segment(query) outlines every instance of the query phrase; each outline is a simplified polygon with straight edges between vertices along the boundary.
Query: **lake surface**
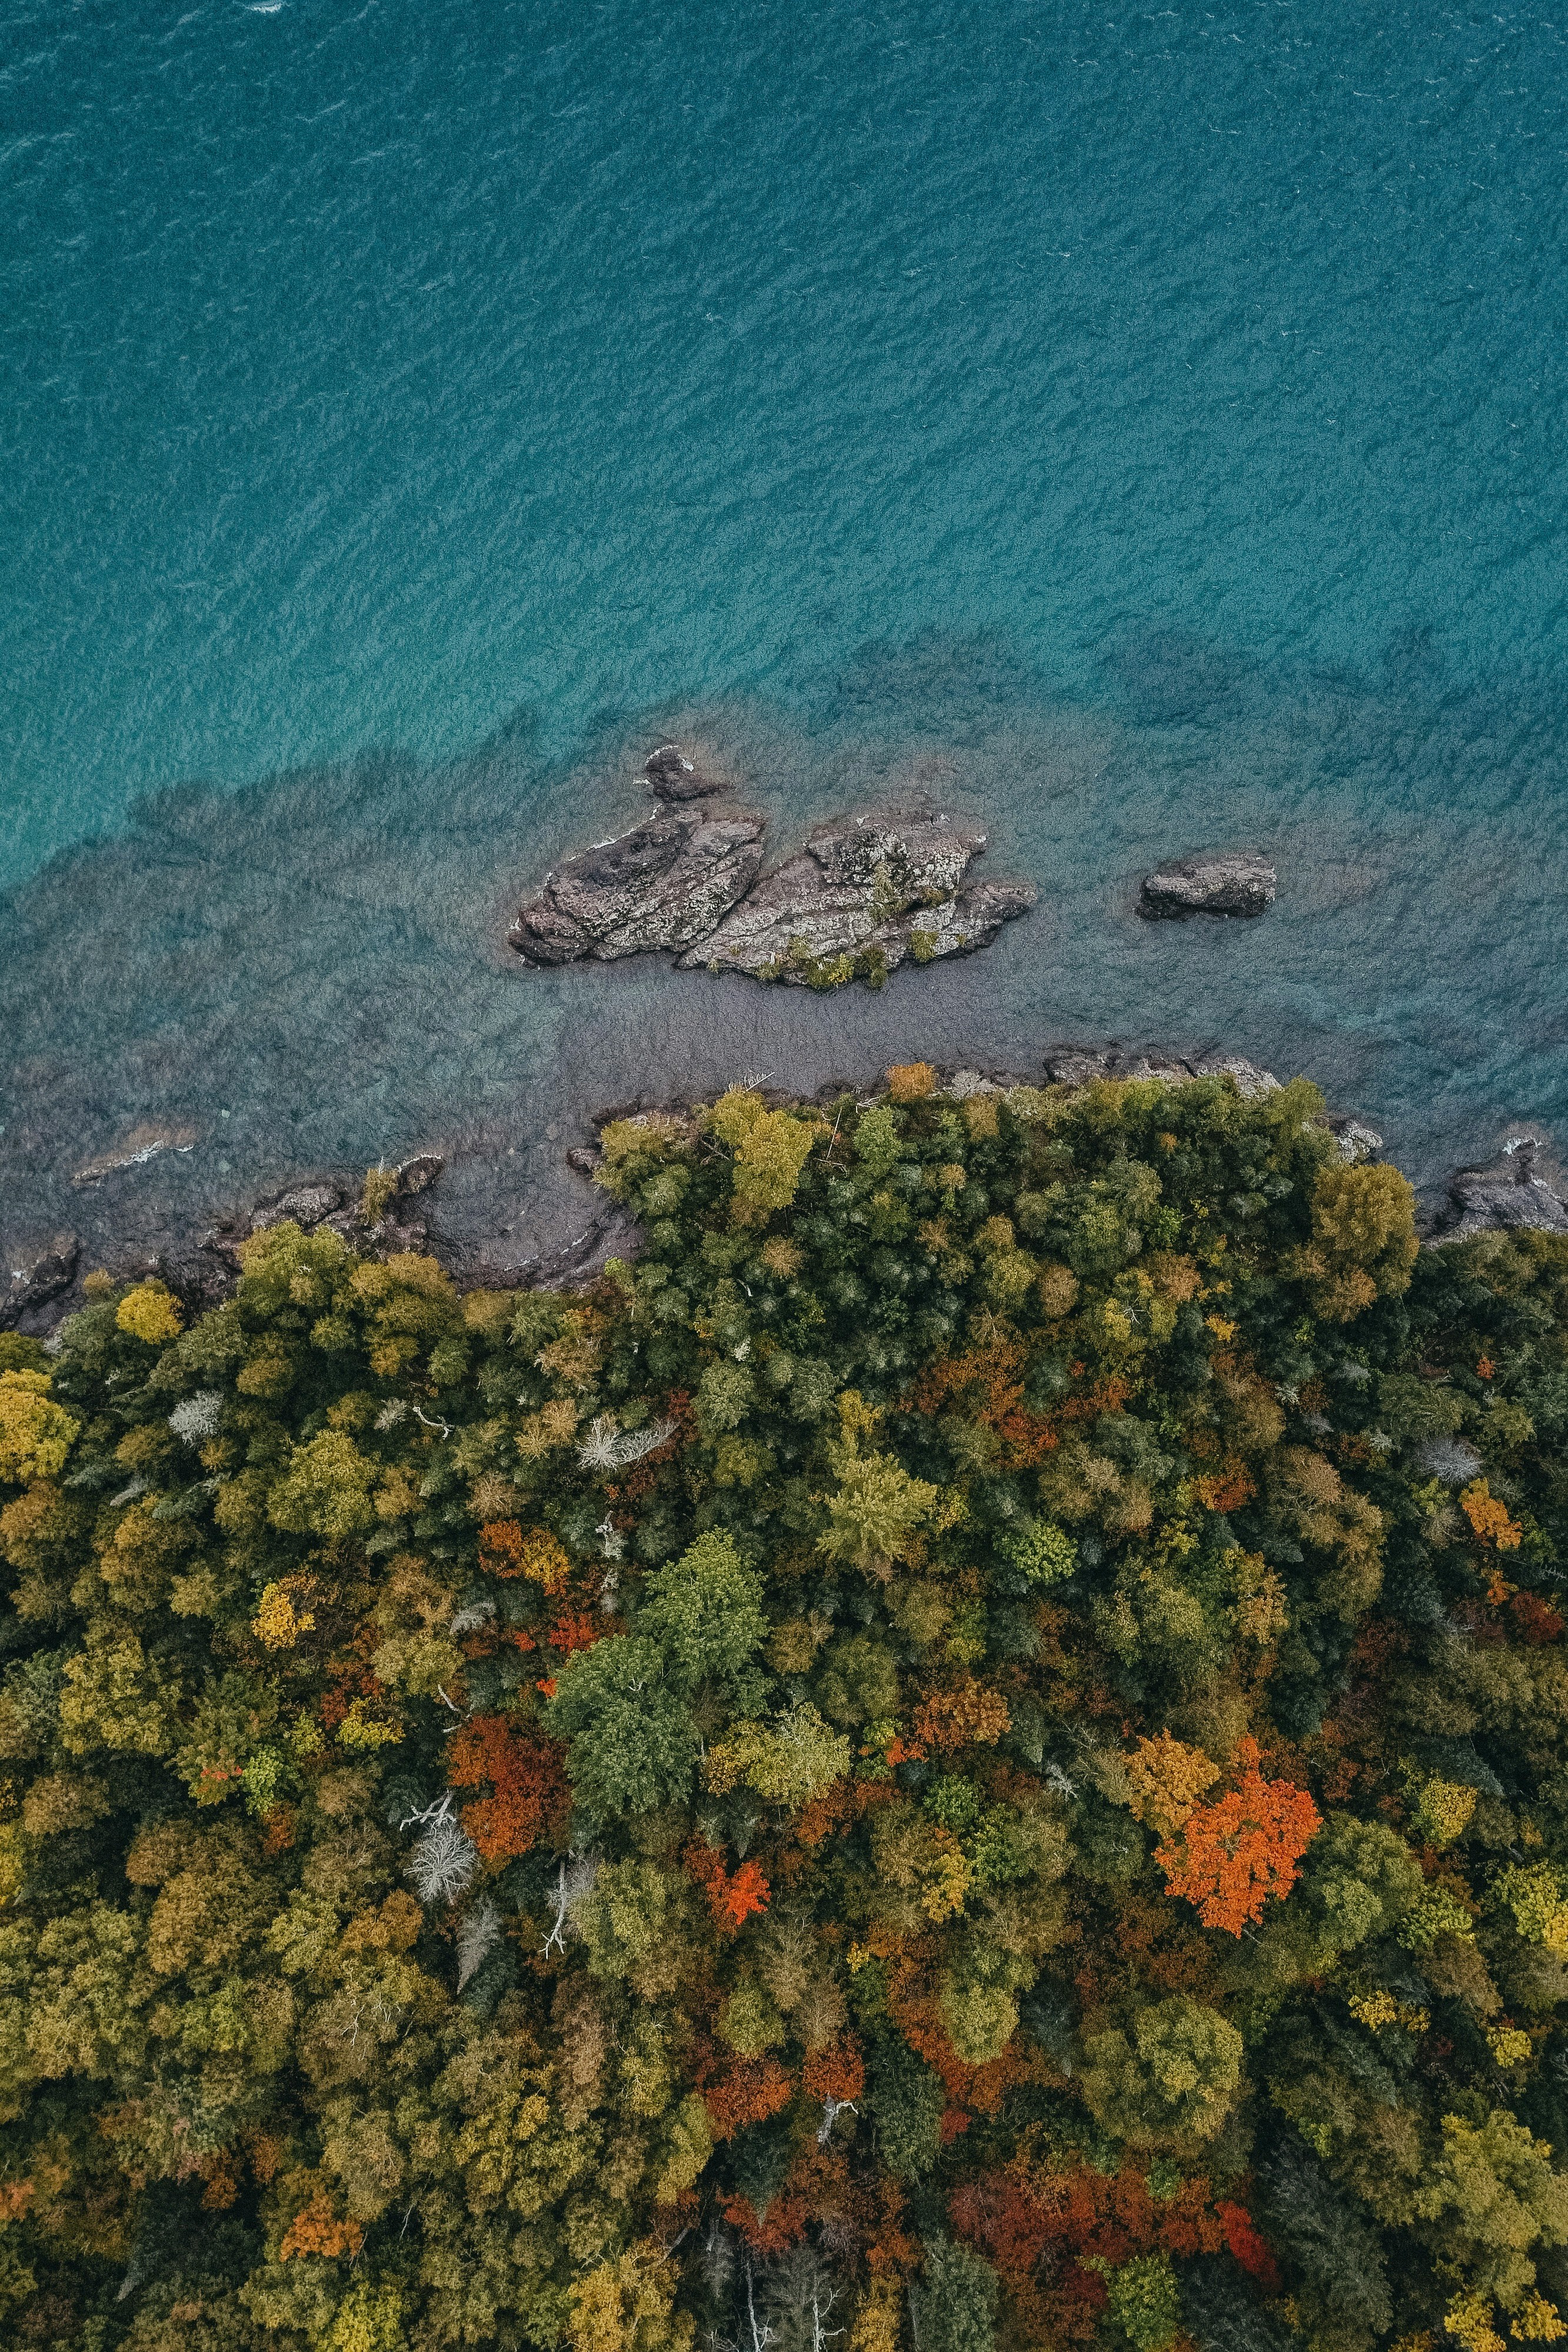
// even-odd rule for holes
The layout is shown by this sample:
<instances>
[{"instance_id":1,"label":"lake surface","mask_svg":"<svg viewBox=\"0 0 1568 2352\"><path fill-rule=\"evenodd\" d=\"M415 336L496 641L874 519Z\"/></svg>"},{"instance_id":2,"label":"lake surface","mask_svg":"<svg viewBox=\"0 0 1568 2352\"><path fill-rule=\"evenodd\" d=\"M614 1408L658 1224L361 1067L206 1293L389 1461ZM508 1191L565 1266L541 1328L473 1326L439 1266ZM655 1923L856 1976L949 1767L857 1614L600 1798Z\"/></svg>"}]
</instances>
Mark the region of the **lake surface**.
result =
<instances>
[{"instance_id":1,"label":"lake surface","mask_svg":"<svg viewBox=\"0 0 1568 2352\"><path fill-rule=\"evenodd\" d=\"M447 1216L524 1255L577 1206L559 1160L587 1109L667 1077L672 1093L758 1071L809 1087L915 1053L1030 1069L1057 1040L1222 1044L1282 1072L1304 1068L1427 1182L1524 1115L1568 1133L1568 985L1562 952L1568 816L1563 129L1568 36L1543 8L1266 5L1124 11L1103 5L522 5L462 11L306 0L160 8L10 0L0 11L3 803L0 875L0 1238L14 1252L63 1223L110 1255L298 1169L448 1148ZM723 751L771 815L780 851L808 821L919 775L992 824L991 866L1034 878L1041 904L986 955L830 1000L647 966L531 975L501 945L508 907L561 851L634 820L636 762L675 727ZM1145 927L1130 913L1139 872L1163 856L1243 841L1278 854L1280 902L1260 924ZM83 1191L72 1171L149 1123L193 1142Z\"/></svg>"}]
</instances>

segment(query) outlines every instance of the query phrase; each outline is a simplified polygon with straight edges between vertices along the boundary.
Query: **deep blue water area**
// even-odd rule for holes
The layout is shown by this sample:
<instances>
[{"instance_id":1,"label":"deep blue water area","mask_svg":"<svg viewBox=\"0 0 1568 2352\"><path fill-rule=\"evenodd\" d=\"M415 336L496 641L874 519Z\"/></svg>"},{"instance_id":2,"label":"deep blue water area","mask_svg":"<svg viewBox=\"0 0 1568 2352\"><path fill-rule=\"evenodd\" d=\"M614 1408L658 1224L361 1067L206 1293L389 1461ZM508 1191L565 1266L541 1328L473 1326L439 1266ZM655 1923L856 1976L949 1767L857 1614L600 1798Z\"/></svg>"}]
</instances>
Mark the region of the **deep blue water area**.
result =
<instances>
[{"instance_id":1,"label":"deep blue water area","mask_svg":"<svg viewBox=\"0 0 1568 2352\"><path fill-rule=\"evenodd\" d=\"M0 0L0 1239L14 1249L60 1223L130 1246L294 1168L451 1147L450 1216L527 1252L582 1110L667 1075L672 1092L753 1069L810 1086L912 1052L1028 1067L1061 1037L1216 1044L1313 1075L1425 1181L1525 1114L1568 1129L1563 925L1568 803L1563 131L1568 31L1552 9L1282 0L1136 10L1055 0L485 5ZM644 967L530 976L499 945L508 903L564 848L632 821L635 759L675 724L724 749L774 817L776 836L918 772L992 822L992 864L1035 878L1041 905L986 956L831 1000ZM1160 856L1246 840L1279 854L1280 903L1260 924L1144 927L1130 913L1138 871ZM71 1171L148 1122L195 1141L82 1192Z\"/></svg>"}]
</instances>

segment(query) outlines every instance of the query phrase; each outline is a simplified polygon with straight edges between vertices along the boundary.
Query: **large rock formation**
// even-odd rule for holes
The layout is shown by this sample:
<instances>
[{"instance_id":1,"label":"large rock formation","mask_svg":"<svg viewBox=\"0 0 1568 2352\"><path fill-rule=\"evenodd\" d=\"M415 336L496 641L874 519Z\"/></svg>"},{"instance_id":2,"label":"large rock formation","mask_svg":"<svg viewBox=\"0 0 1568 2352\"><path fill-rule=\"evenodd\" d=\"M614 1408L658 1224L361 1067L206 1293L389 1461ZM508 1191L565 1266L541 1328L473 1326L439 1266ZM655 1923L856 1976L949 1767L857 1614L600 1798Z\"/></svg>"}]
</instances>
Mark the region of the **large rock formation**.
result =
<instances>
[{"instance_id":1,"label":"large rock formation","mask_svg":"<svg viewBox=\"0 0 1568 2352\"><path fill-rule=\"evenodd\" d=\"M1275 867L1255 852L1239 851L1171 861L1158 867L1144 879L1138 911L1147 919L1181 918L1199 914L1251 918L1261 915L1274 900L1277 878Z\"/></svg>"},{"instance_id":2,"label":"large rock formation","mask_svg":"<svg viewBox=\"0 0 1568 2352\"><path fill-rule=\"evenodd\" d=\"M680 958L685 968L732 969L800 984L831 985L856 975L880 978L912 955L920 963L988 946L1004 922L1026 911L1037 895L1029 884L963 883L971 858L986 845L986 833L920 803L905 808L881 808L817 825L800 851L758 882L707 938Z\"/></svg>"},{"instance_id":3,"label":"large rock formation","mask_svg":"<svg viewBox=\"0 0 1568 2352\"><path fill-rule=\"evenodd\" d=\"M549 877L538 898L521 908L507 934L512 947L531 962L555 965L586 956L607 961L648 950L680 950L708 936L753 881L761 864L766 821L758 812L728 808L664 808L623 835L570 856Z\"/></svg>"},{"instance_id":4,"label":"large rock formation","mask_svg":"<svg viewBox=\"0 0 1568 2352\"><path fill-rule=\"evenodd\" d=\"M512 947L529 962L554 965L588 956L605 961L645 950L674 951L685 969L738 970L760 977L830 989L858 977L877 984L908 958L924 963L988 945L1002 925L1033 906L1037 892L1026 883L965 881L970 861L987 844L983 830L948 816L925 799L832 820L813 829L800 852L758 880L766 822L758 813L710 799L721 789L678 744L666 743L649 755L643 777L661 798L677 802L618 838L571 856L549 875L537 897L521 908L507 934Z\"/></svg>"},{"instance_id":5,"label":"large rock formation","mask_svg":"<svg viewBox=\"0 0 1568 2352\"><path fill-rule=\"evenodd\" d=\"M1548 1139L1540 1130L1526 1129L1509 1136L1495 1157L1484 1165L1457 1170L1448 1181L1448 1199L1431 1222L1427 1240L1439 1244L1466 1240L1490 1231L1531 1228L1568 1234L1568 1187L1555 1163L1540 1156L1551 1150Z\"/></svg>"}]
</instances>

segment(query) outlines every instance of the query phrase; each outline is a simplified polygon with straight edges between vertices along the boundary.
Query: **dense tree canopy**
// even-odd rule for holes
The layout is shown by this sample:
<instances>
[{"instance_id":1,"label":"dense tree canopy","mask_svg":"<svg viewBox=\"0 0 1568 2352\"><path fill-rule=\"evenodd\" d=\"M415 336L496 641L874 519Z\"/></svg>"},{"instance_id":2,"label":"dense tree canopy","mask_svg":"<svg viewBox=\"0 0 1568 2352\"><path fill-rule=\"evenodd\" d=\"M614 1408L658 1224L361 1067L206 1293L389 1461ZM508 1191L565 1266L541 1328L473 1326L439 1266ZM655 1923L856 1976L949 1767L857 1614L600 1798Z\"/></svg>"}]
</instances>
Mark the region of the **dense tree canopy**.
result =
<instances>
[{"instance_id":1,"label":"dense tree canopy","mask_svg":"<svg viewBox=\"0 0 1568 2352\"><path fill-rule=\"evenodd\" d=\"M401 2346L584 2352L998 2352L1083 2345L1239 2352L1498 2352L1568 2332L1568 1678L1559 1604L1568 1538L1568 1244L1526 1232L1416 1254L1408 1188L1389 1168L1346 1165L1304 1084L1244 1100L1229 1078L946 1094L915 1064L873 1101L795 1106L735 1089L709 1110L618 1121L603 1132L601 1181L639 1214L646 1249L575 1295L459 1293L431 1259L374 1256L282 1223L251 1239L235 1297L196 1318L163 1285L90 1279L89 1302L51 1341L0 1340L0 2336L63 2352L391 2352Z\"/></svg>"}]
</instances>

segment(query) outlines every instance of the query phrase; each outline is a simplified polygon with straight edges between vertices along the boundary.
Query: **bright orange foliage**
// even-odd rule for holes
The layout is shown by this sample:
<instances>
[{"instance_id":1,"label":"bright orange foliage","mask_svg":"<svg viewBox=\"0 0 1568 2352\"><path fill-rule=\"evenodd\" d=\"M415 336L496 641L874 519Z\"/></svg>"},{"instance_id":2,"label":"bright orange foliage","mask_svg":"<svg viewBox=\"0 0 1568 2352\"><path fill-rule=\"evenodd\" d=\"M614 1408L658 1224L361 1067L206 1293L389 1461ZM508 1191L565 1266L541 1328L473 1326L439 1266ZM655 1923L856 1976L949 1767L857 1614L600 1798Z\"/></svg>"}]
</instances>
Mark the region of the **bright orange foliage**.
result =
<instances>
[{"instance_id":1,"label":"bright orange foliage","mask_svg":"<svg viewBox=\"0 0 1568 2352\"><path fill-rule=\"evenodd\" d=\"M356 2257L363 2242L364 2228L357 2222L336 2220L326 2190L319 2190L310 2202L297 2214L279 2246L279 2260L308 2254L335 2259L346 2254Z\"/></svg>"},{"instance_id":2,"label":"bright orange foliage","mask_svg":"<svg viewBox=\"0 0 1568 2352\"><path fill-rule=\"evenodd\" d=\"M1001 1694L985 1687L970 1675L948 1690L936 1693L921 1704L915 1716L915 1729L918 1738L927 1748L956 1748L974 1744L993 1744L1010 1727L1010 1713Z\"/></svg>"},{"instance_id":3,"label":"bright orange foliage","mask_svg":"<svg viewBox=\"0 0 1568 2352\"><path fill-rule=\"evenodd\" d=\"M1483 1541L1491 1541L1498 1549L1511 1549L1519 1547L1522 1539L1522 1531L1510 1517L1505 1507L1490 1496L1489 1482L1482 1477L1474 1481L1463 1490L1459 1497L1461 1506L1477 1537Z\"/></svg>"},{"instance_id":4,"label":"bright orange foliage","mask_svg":"<svg viewBox=\"0 0 1568 2352\"><path fill-rule=\"evenodd\" d=\"M710 1906L719 1925L737 1932L747 1916L767 1910L769 1895L768 1883L755 1862L744 1863L727 1885L711 1885L708 1890Z\"/></svg>"},{"instance_id":5,"label":"bright orange foliage","mask_svg":"<svg viewBox=\"0 0 1568 2352\"><path fill-rule=\"evenodd\" d=\"M486 1863L497 1863L528 1853L544 1829L563 1821L570 1801L559 1745L500 1715L474 1717L455 1732L448 1747L448 1780L455 1788L476 1788L488 1781L494 1793L464 1808L463 1826Z\"/></svg>"},{"instance_id":6,"label":"bright orange foliage","mask_svg":"<svg viewBox=\"0 0 1568 2352\"><path fill-rule=\"evenodd\" d=\"M1284 1897L1297 1878L1301 1858L1322 1820L1310 1794L1287 1781L1265 1782L1258 1769L1258 1743L1249 1736L1237 1748L1240 1782L1211 1806L1196 1809L1188 1817L1179 1843L1161 1843L1154 1857L1166 1875L1167 1892L1194 1903L1206 1927L1224 1929L1239 1937L1245 1923L1260 1921L1266 1896Z\"/></svg>"},{"instance_id":7,"label":"bright orange foliage","mask_svg":"<svg viewBox=\"0 0 1568 2352\"><path fill-rule=\"evenodd\" d=\"M690 1876L704 1888L715 1922L727 1933L737 1933L748 1916L767 1910L770 1893L768 1882L755 1861L743 1863L731 1878L727 1875L722 1853L699 1838L692 1840L683 1851L682 1863Z\"/></svg>"}]
</instances>

